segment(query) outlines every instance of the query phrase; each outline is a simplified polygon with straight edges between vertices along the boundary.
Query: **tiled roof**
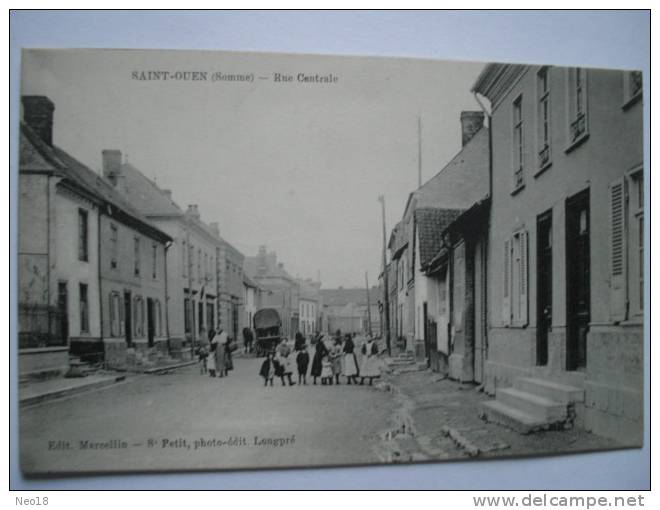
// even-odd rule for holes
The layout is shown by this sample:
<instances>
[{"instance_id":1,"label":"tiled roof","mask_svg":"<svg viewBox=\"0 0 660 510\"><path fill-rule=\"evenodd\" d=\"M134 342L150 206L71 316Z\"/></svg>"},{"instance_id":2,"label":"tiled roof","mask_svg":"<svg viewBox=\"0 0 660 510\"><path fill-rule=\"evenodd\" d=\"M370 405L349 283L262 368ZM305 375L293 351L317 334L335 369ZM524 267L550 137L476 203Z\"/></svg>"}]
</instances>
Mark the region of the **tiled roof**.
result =
<instances>
[{"instance_id":1,"label":"tiled roof","mask_svg":"<svg viewBox=\"0 0 660 510\"><path fill-rule=\"evenodd\" d=\"M467 209L480 200L488 193L489 182L488 129L484 127L477 132L474 136L447 165L415 192L415 208L428 207L447 209Z\"/></svg>"},{"instance_id":2,"label":"tiled roof","mask_svg":"<svg viewBox=\"0 0 660 510\"><path fill-rule=\"evenodd\" d=\"M57 146L50 146L45 143L25 124L21 124L21 131L24 136L20 138L22 142L29 143L33 148L29 149L21 149L21 154L26 157L36 151L41 157L51 161L63 177L92 195L118 209L156 236L165 239L171 239L167 234L159 230L128 201L117 192L112 185L91 169ZM37 159L33 158L29 160L34 163Z\"/></svg>"},{"instance_id":3,"label":"tiled roof","mask_svg":"<svg viewBox=\"0 0 660 510\"><path fill-rule=\"evenodd\" d=\"M171 216L185 216L184 212L172 198L152 180L147 177L138 169L129 163L123 163L120 170L125 180L124 193L131 202L137 204L141 212L148 217ZM188 216L188 221L194 224L208 235L221 241L228 248L234 251L240 257L244 256L241 252L219 235L204 221Z\"/></svg>"},{"instance_id":4,"label":"tiled roof","mask_svg":"<svg viewBox=\"0 0 660 510\"><path fill-rule=\"evenodd\" d=\"M19 154L19 166L22 171L56 171L57 167L51 162L46 159L28 137L27 128L26 126L21 126ZM32 136L36 136L34 133Z\"/></svg>"},{"instance_id":5,"label":"tiled roof","mask_svg":"<svg viewBox=\"0 0 660 510\"><path fill-rule=\"evenodd\" d=\"M443 245L442 234L449 224L455 220L463 211L462 209L419 208L415 210L415 218L417 226L417 234L419 238L420 262L422 269L428 264L438 252Z\"/></svg>"},{"instance_id":6,"label":"tiled roof","mask_svg":"<svg viewBox=\"0 0 660 510\"><path fill-rule=\"evenodd\" d=\"M323 305L332 306L343 306L351 303L363 305L367 305L367 294L365 288L339 288L335 289L321 289L320 293L323 301ZM378 300L381 296L381 294L378 287L371 287L369 294L370 304L372 305L377 304Z\"/></svg>"},{"instance_id":7,"label":"tiled roof","mask_svg":"<svg viewBox=\"0 0 660 510\"><path fill-rule=\"evenodd\" d=\"M178 216L184 214L177 204L162 190L158 187L156 183L149 179L140 171L129 163L124 163L121 168L121 171L126 180L125 193L127 197L131 202L136 204L144 214L151 216Z\"/></svg>"}]
</instances>

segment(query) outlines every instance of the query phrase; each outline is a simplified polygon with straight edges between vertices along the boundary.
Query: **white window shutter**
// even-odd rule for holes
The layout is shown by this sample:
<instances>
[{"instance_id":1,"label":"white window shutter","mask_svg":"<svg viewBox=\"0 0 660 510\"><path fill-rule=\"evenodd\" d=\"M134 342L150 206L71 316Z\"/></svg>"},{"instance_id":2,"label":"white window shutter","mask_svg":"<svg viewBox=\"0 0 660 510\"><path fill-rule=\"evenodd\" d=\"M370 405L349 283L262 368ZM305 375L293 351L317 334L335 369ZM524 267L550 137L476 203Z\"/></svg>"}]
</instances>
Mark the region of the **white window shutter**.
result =
<instances>
[{"instance_id":1,"label":"white window shutter","mask_svg":"<svg viewBox=\"0 0 660 510\"><path fill-rule=\"evenodd\" d=\"M610 307L611 319L616 322L626 320L627 310L626 273L626 253L627 249L626 242L626 194L625 179L621 178L613 181L610 185Z\"/></svg>"},{"instance_id":2,"label":"white window shutter","mask_svg":"<svg viewBox=\"0 0 660 510\"><path fill-rule=\"evenodd\" d=\"M528 310L529 306L528 297L528 289L529 285L528 278L528 231L524 231L520 233L520 289L520 325L525 327L528 323Z\"/></svg>"},{"instance_id":3,"label":"white window shutter","mask_svg":"<svg viewBox=\"0 0 660 510\"><path fill-rule=\"evenodd\" d=\"M510 257L510 249L511 244L509 239L505 240L504 255L504 272L502 310L502 319L505 326L511 324L511 287L510 268L511 264Z\"/></svg>"}]
</instances>

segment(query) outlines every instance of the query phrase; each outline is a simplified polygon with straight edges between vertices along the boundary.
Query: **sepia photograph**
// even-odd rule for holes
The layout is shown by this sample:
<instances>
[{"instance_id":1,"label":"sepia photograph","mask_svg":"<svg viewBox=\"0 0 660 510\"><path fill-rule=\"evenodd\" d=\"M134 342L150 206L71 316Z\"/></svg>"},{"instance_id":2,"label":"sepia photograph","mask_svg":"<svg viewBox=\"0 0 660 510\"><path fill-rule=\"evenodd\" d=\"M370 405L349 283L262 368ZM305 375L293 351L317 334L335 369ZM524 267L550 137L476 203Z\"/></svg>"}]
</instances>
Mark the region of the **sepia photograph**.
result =
<instances>
[{"instance_id":1,"label":"sepia photograph","mask_svg":"<svg viewBox=\"0 0 660 510\"><path fill-rule=\"evenodd\" d=\"M643 106L648 78L639 71L535 64L245 52L124 49L22 49L18 173L17 337L20 471L26 476L376 465L556 455L643 447L647 362L644 356L645 264L645 187Z\"/></svg>"}]
</instances>

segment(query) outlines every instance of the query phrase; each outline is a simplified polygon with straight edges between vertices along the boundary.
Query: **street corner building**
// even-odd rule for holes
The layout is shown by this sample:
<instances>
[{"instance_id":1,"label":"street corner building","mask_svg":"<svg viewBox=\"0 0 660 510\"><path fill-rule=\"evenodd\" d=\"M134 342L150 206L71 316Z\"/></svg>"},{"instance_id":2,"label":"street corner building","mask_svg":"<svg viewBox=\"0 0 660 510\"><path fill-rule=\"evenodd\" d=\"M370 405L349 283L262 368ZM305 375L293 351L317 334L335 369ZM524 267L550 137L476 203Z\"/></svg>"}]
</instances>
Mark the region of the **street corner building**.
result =
<instances>
[{"instance_id":1,"label":"street corner building","mask_svg":"<svg viewBox=\"0 0 660 510\"><path fill-rule=\"evenodd\" d=\"M401 349L426 360L431 368L459 381L475 383L496 398L481 405L481 417L527 432L553 427L577 426L633 447L643 444L644 313L644 207L642 79L639 72L541 66L487 64L471 90L484 111L461 114L463 148L439 173L410 194L403 217L389 235L390 323Z\"/></svg>"},{"instance_id":2,"label":"street corner building","mask_svg":"<svg viewBox=\"0 0 660 510\"><path fill-rule=\"evenodd\" d=\"M152 224L103 178L53 143L53 103L45 96L23 96L24 119L20 127L19 190L19 367L21 379L60 374L68 370L71 363L104 364L109 367L129 368L148 364L167 354L165 249L172 238Z\"/></svg>"}]
</instances>

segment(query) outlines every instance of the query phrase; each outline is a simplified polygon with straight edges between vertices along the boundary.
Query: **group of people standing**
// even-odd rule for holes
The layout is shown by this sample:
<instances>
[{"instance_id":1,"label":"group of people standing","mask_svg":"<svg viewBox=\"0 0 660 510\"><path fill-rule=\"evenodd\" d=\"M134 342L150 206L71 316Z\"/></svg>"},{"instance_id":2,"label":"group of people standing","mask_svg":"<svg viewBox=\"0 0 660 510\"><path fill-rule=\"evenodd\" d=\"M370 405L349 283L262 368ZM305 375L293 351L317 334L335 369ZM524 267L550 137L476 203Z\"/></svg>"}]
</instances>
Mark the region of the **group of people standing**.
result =
<instances>
[{"instance_id":1,"label":"group of people standing","mask_svg":"<svg viewBox=\"0 0 660 510\"><path fill-rule=\"evenodd\" d=\"M200 364L200 370L202 374L209 374L210 377L223 377L228 375L229 371L233 369L232 353L237 347L235 343L221 327L216 329L211 329L208 334L208 343L203 343L198 346L197 353Z\"/></svg>"},{"instance_id":2,"label":"group of people standing","mask_svg":"<svg viewBox=\"0 0 660 510\"><path fill-rule=\"evenodd\" d=\"M375 341L370 337L362 344L360 361L358 361L353 333L342 336L339 330L334 337L326 340L322 334L317 334L314 340L314 354L312 360L310 373L315 386L319 377L322 385L340 384L340 376L344 376L348 385L355 384L363 384L366 379L372 386L374 378L380 377L377 354L378 347ZM298 377L298 384L307 384L307 375L310 359L305 338L301 333L297 333L293 350L287 342L283 341L275 348L274 352L268 353L260 369L260 374L264 379L264 385L273 385L273 378L280 377L283 387L288 379L290 387L295 384L291 378L296 370Z\"/></svg>"}]
</instances>

